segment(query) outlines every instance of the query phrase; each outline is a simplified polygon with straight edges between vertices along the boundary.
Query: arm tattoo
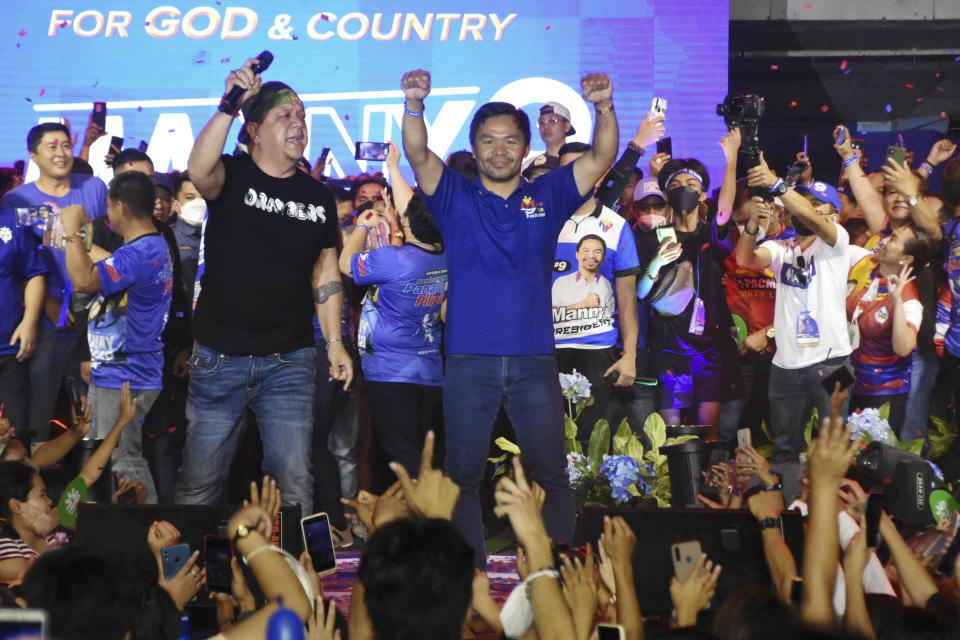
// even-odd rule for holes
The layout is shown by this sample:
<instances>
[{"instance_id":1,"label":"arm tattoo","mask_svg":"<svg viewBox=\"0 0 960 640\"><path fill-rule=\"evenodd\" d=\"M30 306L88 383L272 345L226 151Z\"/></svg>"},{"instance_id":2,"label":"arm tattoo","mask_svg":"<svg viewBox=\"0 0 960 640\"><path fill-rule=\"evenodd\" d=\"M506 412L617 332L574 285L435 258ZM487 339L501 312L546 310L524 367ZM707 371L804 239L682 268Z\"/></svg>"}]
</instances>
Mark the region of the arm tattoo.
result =
<instances>
[{"instance_id":1,"label":"arm tattoo","mask_svg":"<svg viewBox=\"0 0 960 640\"><path fill-rule=\"evenodd\" d=\"M319 304L325 303L330 297L343 291L343 284L339 281L333 281L318 286L315 290L315 302Z\"/></svg>"}]
</instances>

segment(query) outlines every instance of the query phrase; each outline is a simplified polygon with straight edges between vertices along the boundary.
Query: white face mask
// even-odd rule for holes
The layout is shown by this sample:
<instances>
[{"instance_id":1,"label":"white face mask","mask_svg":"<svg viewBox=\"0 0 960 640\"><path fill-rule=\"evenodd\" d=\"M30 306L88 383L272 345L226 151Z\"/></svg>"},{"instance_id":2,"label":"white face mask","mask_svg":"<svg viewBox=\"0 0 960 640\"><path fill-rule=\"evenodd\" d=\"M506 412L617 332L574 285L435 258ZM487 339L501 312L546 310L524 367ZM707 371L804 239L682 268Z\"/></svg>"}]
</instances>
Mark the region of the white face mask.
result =
<instances>
[{"instance_id":1,"label":"white face mask","mask_svg":"<svg viewBox=\"0 0 960 640\"><path fill-rule=\"evenodd\" d=\"M206 215L207 207L205 200L201 198L197 198L180 206L180 211L179 216L185 223L198 228L202 223Z\"/></svg>"}]
</instances>

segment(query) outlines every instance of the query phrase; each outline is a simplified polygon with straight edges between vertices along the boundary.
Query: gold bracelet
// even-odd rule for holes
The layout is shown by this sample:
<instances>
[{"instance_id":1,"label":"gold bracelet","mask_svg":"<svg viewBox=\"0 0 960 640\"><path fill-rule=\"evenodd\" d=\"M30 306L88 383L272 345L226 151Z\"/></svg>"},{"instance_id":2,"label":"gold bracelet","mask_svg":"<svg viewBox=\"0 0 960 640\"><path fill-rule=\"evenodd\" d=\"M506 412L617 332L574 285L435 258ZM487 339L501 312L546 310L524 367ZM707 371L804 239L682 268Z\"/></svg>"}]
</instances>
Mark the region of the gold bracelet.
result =
<instances>
[{"instance_id":1,"label":"gold bracelet","mask_svg":"<svg viewBox=\"0 0 960 640\"><path fill-rule=\"evenodd\" d=\"M82 239L86 236L83 232L79 231L65 236L64 239L65 242L69 242L76 239Z\"/></svg>"},{"instance_id":2,"label":"gold bracelet","mask_svg":"<svg viewBox=\"0 0 960 640\"><path fill-rule=\"evenodd\" d=\"M596 115L604 115L613 111L614 107L612 101L609 106L602 108L598 106L596 108Z\"/></svg>"}]
</instances>

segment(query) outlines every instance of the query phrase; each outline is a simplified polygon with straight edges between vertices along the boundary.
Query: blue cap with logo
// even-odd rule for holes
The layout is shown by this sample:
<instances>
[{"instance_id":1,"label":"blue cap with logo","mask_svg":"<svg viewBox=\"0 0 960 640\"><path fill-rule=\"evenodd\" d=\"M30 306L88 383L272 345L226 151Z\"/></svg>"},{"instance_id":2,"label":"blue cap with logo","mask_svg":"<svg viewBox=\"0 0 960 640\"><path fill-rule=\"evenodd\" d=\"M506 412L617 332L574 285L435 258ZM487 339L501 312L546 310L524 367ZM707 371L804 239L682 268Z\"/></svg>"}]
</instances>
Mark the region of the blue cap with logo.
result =
<instances>
[{"instance_id":1,"label":"blue cap with logo","mask_svg":"<svg viewBox=\"0 0 960 640\"><path fill-rule=\"evenodd\" d=\"M837 191L833 186L821 181L815 181L810 185L797 184L794 188L799 194L809 193L816 199L833 205L838 214L842 205Z\"/></svg>"}]
</instances>

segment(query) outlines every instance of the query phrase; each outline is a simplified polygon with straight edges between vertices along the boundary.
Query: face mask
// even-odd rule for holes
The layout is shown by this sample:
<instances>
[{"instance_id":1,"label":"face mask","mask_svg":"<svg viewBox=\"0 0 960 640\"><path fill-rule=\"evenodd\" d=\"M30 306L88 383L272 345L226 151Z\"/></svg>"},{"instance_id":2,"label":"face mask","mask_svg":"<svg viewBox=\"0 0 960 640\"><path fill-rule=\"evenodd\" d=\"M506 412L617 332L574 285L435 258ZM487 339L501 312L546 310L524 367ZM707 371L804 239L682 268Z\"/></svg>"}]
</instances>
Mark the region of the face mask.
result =
<instances>
[{"instance_id":1,"label":"face mask","mask_svg":"<svg viewBox=\"0 0 960 640\"><path fill-rule=\"evenodd\" d=\"M672 209L678 213L687 214L696 209L699 203L701 194L695 189L691 187L679 187L669 190L666 194L666 198Z\"/></svg>"},{"instance_id":2,"label":"face mask","mask_svg":"<svg viewBox=\"0 0 960 640\"><path fill-rule=\"evenodd\" d=\"M809 236L814 235L815 232L806 225L798 217L794 216L792 218L792 225L796 231L799 236Z\"/></svg>"},{"instance_id":3,"label":"face mask","mask_svg":"<svg viewBox=\"0 0 960 640\"><path fill-rule=\"evenodd\" d=\"M183 221L192 226L197 227L201 225L207 212L207 207L204 199L198 198L180 206L180 212L179 216Z\"/></svg>"},{"instance_id":4,"label":"face mask","mask_svg":"<svg viewBox=\"0 0 960 640\"><path fill-rule=\"evenodd\" d=\"M636 216L636 225L639 230L645 232L667 224L667 219L663 214L646 213Z\"/></svg>"}]
</instances>

